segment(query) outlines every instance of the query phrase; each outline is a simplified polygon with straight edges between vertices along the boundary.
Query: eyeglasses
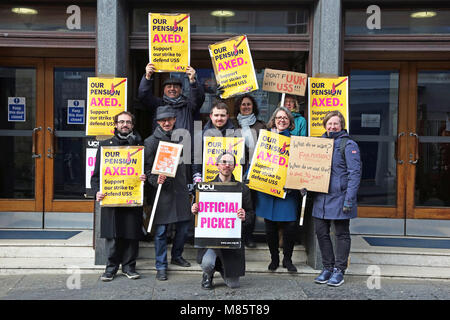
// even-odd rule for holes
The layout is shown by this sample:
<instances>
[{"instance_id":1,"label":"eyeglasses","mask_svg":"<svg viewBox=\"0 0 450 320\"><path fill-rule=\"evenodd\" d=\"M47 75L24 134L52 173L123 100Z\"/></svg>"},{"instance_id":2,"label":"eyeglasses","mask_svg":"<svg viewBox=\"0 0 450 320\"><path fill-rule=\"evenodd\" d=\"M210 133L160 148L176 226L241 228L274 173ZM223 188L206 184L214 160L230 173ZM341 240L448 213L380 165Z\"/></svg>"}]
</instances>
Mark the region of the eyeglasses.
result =
<instances>
[{"instance_id":1,"label":"eyeglasses","mask_svg":"<svg viewBox=\"0 0 450 320\"><path fill-rule=\"evenodd\" d=\"M129 125L133 123L132 122L131 120L120 120L116 122L121 125L125 124L125 123Z\"/></svg>"},{"instance_id":2,"label":"eyeglasses","mask_svg":"<svg viewBox=\"0 0 450 320\"><path fill-rule=\"evenodd\" d=\"M218 164L225 165L233 166L234 164L234 162L233 161L229 161L221 160L223 161L219 161Z\"/></svg>"},{"instance_id":3,"label":"eyeglasses","mask_svg":"<svg viewBox=\"0 0 450 320\"><path fill-rule=\"evenodd\" d=\"M275 117L275 120L279 121L282 120L287 121L290 119L287 117L282 116L278 117Z\"/></svg>"}]
</instances>

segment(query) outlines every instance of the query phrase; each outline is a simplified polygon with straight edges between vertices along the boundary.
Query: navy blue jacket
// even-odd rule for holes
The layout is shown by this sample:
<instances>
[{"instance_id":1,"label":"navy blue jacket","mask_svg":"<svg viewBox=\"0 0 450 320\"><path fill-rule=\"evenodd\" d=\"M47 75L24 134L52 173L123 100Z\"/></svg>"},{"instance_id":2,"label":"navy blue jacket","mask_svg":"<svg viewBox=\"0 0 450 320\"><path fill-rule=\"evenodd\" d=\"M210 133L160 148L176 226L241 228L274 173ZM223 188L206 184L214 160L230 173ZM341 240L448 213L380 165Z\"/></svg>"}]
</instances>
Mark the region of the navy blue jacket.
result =
<instances>
[{"instance_id":1,"label":"navy blue jacket","mask_svg":"<svg viewBox=\"0 0 450 320\"><path fill-rule=\"evenodd\" d=\"M288 191L284 199L277 197L261 192L256 192L256 204L255 211L257 216L273 221L296 221L299 202L300 196L298 190L288 190ZM279 134L290 137L291 135L288 129L286 129Z\"/></svg>"},{"instance_id":2,"label":"navy blue jacket","mask_svg":"<svg viewBox=\"0 0 450 320\"><path fill-rule=\"evenodd\" d=\"M345 160L341 153L340 148L340 142L343 137L350 137L345 129L339 132L331 132L329 137L326 132L322 137L325 138L334 139L334 146L331 170L329 189L329 193L316 193L314 197L314 203L312 216L317 218L334 220L345 219L351 219L357 217L357 193L359 188L361 176L361 168L360 151L356 142L351 139L347 140L345 147ZM352 208L348 214L343 212L344 204Z\"/></svg>"}]
</instances>

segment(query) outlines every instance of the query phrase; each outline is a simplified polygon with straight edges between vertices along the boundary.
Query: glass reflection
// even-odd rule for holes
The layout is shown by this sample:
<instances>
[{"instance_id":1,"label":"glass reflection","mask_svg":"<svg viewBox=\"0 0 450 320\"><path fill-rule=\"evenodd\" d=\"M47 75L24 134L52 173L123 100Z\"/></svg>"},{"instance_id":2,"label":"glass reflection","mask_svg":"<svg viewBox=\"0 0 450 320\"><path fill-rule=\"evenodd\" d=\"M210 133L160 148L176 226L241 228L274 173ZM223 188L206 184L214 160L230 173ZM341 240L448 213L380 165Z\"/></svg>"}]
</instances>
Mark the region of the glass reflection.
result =
<instances>
[{"instance_id":1,"label":"glass reflection","mask_svg":"<svg viewBox=\"0 0 450 320\"><path fill-rule=\"evenodd\" d=\"M68 118L68 106L70 100L84 101L85 117L87 108L87 95L86 86L88 77L96 76L93 68L55 68L54 75L54 126L55 130L54 147L54 199L84 199L85 187L86 154L85 147L85 124L71 123Z\"/></svg>"},{"instance_id":2,"label":"glass reflection","mask_svg":"<svg viewBox=\"0 0 450 320\"><path fill-rule=\"evenodd\" d=\"M0 67L0 144L2 147L2 155L0 158L0 198L7 199L33 199L35 195L35 162L32 156L32 130L35 125L36 99L36 70L31 68ZM25 121L8 121L8 97L25 97Z\"/></svg>"},{"instance_id":3,"label":"glass reflection","mask_svg":"<svg viewBox=\"0 0 450 320\"><path fill-rule=\"evenodd\" d=\"M398 95L399 75L397 70L350 70L350 134L360 147L362 163L362 178L358 196L358 205L376 205L395 206L397 185L395 152L397 132L398 112Z\"/></svg>"},{"instance_id":4,"label":"glass reflection","mask_svg":"<svg viewBox=\"0 0 450 320\"><path fill-rule=\"evenodd\" d=\"M216 10L212 8L206 9L179 8L172 10L165 8L161 9L153 8L153 12L163 12L168 13L189 12L191 19L190 32L194 34L199 33L256 34L307 34L308 17L309 11L305 9L300 9L296 8L291 10L273 8L264 10L258 9L247 10L234 8L230 8L225 10L235 13L234 15L224 16L215 16L210 14ZM133 8L132 32L148 32L148 8ZM220 10L224 11L225 8L219 8Z\"/></svg>"},{"instance_id":5,"label":"glass reflection","mask_svg":"<svg viewBox=\"0 0 450 320\"><path fill-rule=\"evenodd\" d=\"M417 102L417 132L419 139L418 161L416 167L415 196L415 206L450 206L450 200L450 97L446 93L450 91L450 71L422 71L418 73Z\"/></svg>"}]
</instances>

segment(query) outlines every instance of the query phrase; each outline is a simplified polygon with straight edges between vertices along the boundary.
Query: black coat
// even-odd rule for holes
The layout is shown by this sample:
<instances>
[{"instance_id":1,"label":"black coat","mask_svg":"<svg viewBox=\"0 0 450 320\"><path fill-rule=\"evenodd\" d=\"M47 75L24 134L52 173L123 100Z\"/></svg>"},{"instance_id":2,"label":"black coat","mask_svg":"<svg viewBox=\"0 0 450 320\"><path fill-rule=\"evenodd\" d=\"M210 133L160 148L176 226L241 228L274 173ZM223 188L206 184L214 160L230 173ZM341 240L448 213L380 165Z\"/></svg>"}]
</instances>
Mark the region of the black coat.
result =
<instances>
[{"instance_id":1,"label":"black coat","mask_svg":"<svg viewBox=\"0 0 450 320\"><path fill-rule=\"evenodd\" d=\"M215 269L218 271L223 272L224 278L245 276L245 246L242 244L240 249L213 249L217 256ZM245 211L245 219L241 230L243 230L245 225L251 224L255 218L255 214L253 208L250 190L245 184L238 182L232 176L232 181L242 185L243 190L242 195L242 207ZM209 248L202 248L198 250L197 261L200 265L204 255ZM218 175L212 182L221 182L221 181Z\"/></svg>"},{"instance_id":2,"label":"black coat","mask_svg":"<svg viewBox=\"0 0 450 320\"><path fill-rule=\"evenodd\" d=\"M174 129L188 129L193 139L194 121L194 115L198 113L204 102L205 96L203 88L198 81L189 84L189 94L187 97L181 96L180 102L176 104L170 103L165 97L161 98L153 96L153 77L149 80L146 79L144 74L141 80L138 90L138 99L155 115L157 107L165 105L171 105L175 112L177 120ZM153 123L153 128L156 129L157 125L155 121Z\"/></svg>"},{"instance_id":3,"label":"black coat","mask_svg":"<svg viewBox=\"0 0 450 320\"><path fill-rule=\"evenodd\" d=\"M202 149L202 156L203 154L203 149L204 137L227 137L227 130L230 135L230 137L234 137L235 135L235 128L232 121L228 119L224 126L220 129L220 130L214 127L211 120L208 120L208 121L205 125L202 131L201 143ZM202 175L203 171L202 169L203 167L203 163L197 164L193 162L192 168L193 174L194 174L198 173ZM237 162L240 159L236 159Z\"/></svg>"},{"instance_id":4,"label":"black coat","mask_svg":"<svg viewBox=\"0 0 450 320\"><path fill-rule=\"evenodd\" d=\"M162 186L155 214L154 221L155 224L167 224L184 221L192 219L190 207L189 191L187 187L186 165L180 162L175 178L167 177ZM158 187L157 181L158 175L151 174L151 171L158 147L160 141L165 141L174 143L171 139L171 133L166 133L159 125L155 130L153 134L144 140L145 150L145 172L150 186L154 188ZM153 204L154 198L149 201Z\"/></svg>"},{"instance_id":5,"label":"black coat","mask_svg":"<svg viewBox=\"0 0 450 320\"><path fill-rule=\"evenodd\" d=\"M100 237L109 239L118 238L133 239L138 240L143 238L143 233L142 229L143 221L143 207L101 207L100 233ZM142 145L142 140L139 134L134 131L135 137L128 140L124 140L117 137L117 132L115 132L115 136L109 139L100 142L96 157L95 169L91 178L91 185L95 193L99 191L100 183L100 168L101 146L117 146Z\"/></svg>"}]
</instances>

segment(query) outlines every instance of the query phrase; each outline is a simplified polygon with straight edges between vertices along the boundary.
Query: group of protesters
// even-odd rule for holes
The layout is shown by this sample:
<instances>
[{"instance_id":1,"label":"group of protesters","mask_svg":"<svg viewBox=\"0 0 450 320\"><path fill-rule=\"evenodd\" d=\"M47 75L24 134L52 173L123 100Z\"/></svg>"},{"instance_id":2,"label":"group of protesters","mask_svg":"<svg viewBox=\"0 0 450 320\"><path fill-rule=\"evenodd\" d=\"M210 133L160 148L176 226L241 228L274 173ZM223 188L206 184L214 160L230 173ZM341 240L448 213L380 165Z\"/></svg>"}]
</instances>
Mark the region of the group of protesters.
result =
<instances>
[{"instance_id":1,"label":"group of protesters","mask_svg":"<svg viewBox=\"0 0 450 320\"><path fill-rule=\"evenodd\" d=\"M163 281L168 279L167 239L170 224L176 227L171 252L171 264L186 267L192 266L182 255L194 215L198 213L198 205L191 203L188 185L202 182L202 165L193 161L191 165L182 160L173 178L151 173L159 141L182 143L183 136L173 135L175 128L188 130L193 141L194 120L205 100L204 90L198 81L195 69L188 67L186 73L189 80L189 94L183 95L183 82L178 78L170 78L163 83L163 98L156 97L153 93L154 64L148 63L139 86L138 97L143 104L155 112L152 134L143 141L134 128L135 118L130 112L122 112L115 116L115 132L112 138L101 142L99 146L114 145L145 145L145 174L139 177L150 188L156 188L161 185L161 192L157 204L154 220L156 279ZM232 172L238 161L231 152L225 151L216 158L216 165L219 172L213 182L235 182L242 185L242 208L237 209L237 217L243 221L242 236L243 244L240 249L225 249L209 248L199 249L197 260L203 271L201 285L202 289L212 289L215 270L220 273L226 285L232 288L239 287L239 278L245 274L245 246L252 248L256 247L253 235L256 216L264 218L266 237L271 259L268 269L274 272L280 265L279 249L281 233L283 254L282 266L294 274L297 270L291 259L298 230L298 216L300 196L305 196L308 190L287 190L285 198L280 198L264 193L248 189L245 183L237 182ZM361 176L361 166L359 148L345 130L345 117L338 111L328 113L323 121L325 132L322 137L334 140L329 193L307 193L313 197L313 215L315 230L322 256L323 270L314 282L338 287L343 284L350 250L350 241L349 221L356 216L356 196ZM250 165L249 160L256 144L260 130L268 130L289 137L293 135L306 136L306 120L300 113L298 101L295 96L286 95L283 104L277 107L267 124L258 119L258 102L248 93L237 97L235 103L235 118L231 119L230 111L226 102L218 99L211 108L208 121L202 129L202 142L204 136L222 137L239 136L245 139L245 161L242 172L247 172ZM101 219L101 237L106 238L107 260L106 270L100 278L104 281L112 281L121 264L123 274L132 279L137 279L140 275L136 271L136 262L142 231L142 210L124 207L102 208ZM91 182L94 189L99 190L100 171L99 167L100 155L98 152ZM330 225L335 224L336 244L334 249L330 236ZM100 201L106 196L98 191L95 200ZM148 203L153 204L151 197Z\"/></svg>"}]
</instances>

